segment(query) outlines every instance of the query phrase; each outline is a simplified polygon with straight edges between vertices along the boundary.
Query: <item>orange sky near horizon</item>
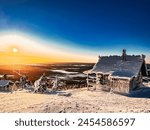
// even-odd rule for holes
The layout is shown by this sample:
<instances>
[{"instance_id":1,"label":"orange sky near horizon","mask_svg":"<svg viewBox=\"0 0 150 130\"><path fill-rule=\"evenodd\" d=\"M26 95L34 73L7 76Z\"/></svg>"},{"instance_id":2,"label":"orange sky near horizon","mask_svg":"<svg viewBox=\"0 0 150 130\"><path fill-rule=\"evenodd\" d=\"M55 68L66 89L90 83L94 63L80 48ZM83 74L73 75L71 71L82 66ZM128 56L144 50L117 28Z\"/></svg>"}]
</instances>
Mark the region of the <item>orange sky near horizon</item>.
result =
<instances>
[{"instance_id":1,"label":"orange sky near horizon","mask_svg":"<svg viewBox=\"0 0 150 130\"><path fill-rule=\"evenodd\" d=\"M58 46L54 41L45 41L37 38L22 34L15 34L11 33L13 34L1 34L0 37L0 64L7 64L5 65L11 64L9 65L16 64L27 64L46 63L52 63L71 62L95 62L95 59L97 59L97 57L95 58L89 54L83 54L72 52L73 51L62 46Z\"/></svg>"},{"instance_id":2,"label":"orange sky near horizon","mask_svg":"<svg viewBox=\"0 0 150 130\"><path fill-rule=\"evenodd\" d=\"M47 58L43 56L44 57L40 56L42 57L34 56L20 55L22 54L17 55L13 55L0 53L0 65L7 65L22 64L39 64L37 63L41 64L43 63L47 64L50 63L54 63L69 62L85 62L81 60L80 61L78 60L75 61L74 59L70 58L64 58L58 57L52 58L54 57L48 58L47 56Z\"/></svg>"},{"instance_id":3,"label":"orange sky near horizon","mask_svg":"<svg viewBox=\"0 0 150 130\"><path fill-rule=\"evenodd\" d=\"M52 63L76 62L85 63L96 63L98 59L98 54L95 53L95 54L88 52L78 52L78 48L77 47L76 52L70 48L67 48L62 45L63 46L55 46L59 44L52 41L44 41L40 39L26 35L19 34L15 34L11 33L13 34L0 34L0 65L5 65L24 64L30 64L47 63L45 64ZM150 63L150 57L148 54L146 57L147 63Z\"/></svg>"},{"instance_id":4,"label":"orange sky near horizon","mask_svg":"<svg viewBox=\"0 0 150 130\"><path fill-rule=\"evenodd\" d=\"M92 63L88 61L88 58L86 62L85 59L83 62L82 58L77 60L76 60L71 57L70 59L70 57L66 58L68 57L63 57L58 55L54 57L54 56L49 57L47 56L41 55L39 56L27 54L26 55L22 53L19 52L19 50L16 49L18 48L12 48L10 52L9 53L7 52L0 52L0 65L7 65L22 64L36 64L40 63L38 64L46 63L44 64L53 63L69 62L81 62ZM149 63L150 63L150 60L147 58L146 62ZM96 62L91 62L94 63ZM17 50L17 52L15 51Z\"/></svg>"}]
</instances>

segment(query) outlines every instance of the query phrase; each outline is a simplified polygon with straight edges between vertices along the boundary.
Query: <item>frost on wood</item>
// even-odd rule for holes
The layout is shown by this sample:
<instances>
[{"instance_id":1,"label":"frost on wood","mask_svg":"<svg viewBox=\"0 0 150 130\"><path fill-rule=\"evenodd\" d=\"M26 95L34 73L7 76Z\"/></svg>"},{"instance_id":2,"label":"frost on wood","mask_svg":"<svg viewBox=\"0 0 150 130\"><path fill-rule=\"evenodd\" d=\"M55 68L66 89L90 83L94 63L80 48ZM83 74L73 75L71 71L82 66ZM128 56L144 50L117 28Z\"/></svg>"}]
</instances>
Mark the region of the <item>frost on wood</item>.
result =
<instances>
[{"instance_id":1,"label":"frost on wood","mask_svg":"<svg viewBox=\"0 0 150 130\"><path fill-rule=\"evenodd\" d=\"M99 57L99 58L98 62L94 65L93 69L88 72L87 75L88 79L87 80L87 87L93 86L94 89L98 88L105 89L105 88L110 89L110 90L119 92L128 93L134 89L141 86L142 84L142 76L146 76L147 74L147 70L145 62L145 56L143 55L127 55L125 54L121 56L107 56ZM123 53L125 53L124 50ZM95 76L92 75L95 74Z\"/></svg>"}]
</instances>

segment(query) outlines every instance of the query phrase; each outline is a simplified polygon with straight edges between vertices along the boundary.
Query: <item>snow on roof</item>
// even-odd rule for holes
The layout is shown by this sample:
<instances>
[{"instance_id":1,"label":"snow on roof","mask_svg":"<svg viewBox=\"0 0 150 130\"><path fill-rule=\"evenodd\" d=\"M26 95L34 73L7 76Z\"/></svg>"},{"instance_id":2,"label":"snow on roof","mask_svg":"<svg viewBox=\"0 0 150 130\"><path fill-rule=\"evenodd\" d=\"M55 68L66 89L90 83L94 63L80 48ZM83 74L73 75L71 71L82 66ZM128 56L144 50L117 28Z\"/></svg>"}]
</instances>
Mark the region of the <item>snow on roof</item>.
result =
<instances>
[{"instance_id":1,"label":"snow on roof","mask_svg":"<svg viewBox=\"0 0 150 130\"><path fill-rule=\"evenodd\" d=\"M3 87L9 85L10 83L14 83L10 80L0 80L0 87Z\"/></svg>"},{"instance_id":2,"label":"snow on roof","mask_svg":"<svg viewBox=\"0 0 150 130\"><path fill-rule=\"evenodd\" d=\"M139 72L143 63L143 60L140 55L136 55L136 56L134 55L130 56L132 55L127 55L126 57L126 61L123 62L121 56L104 56L99 59L99 60L94 66L92 70L92 73L97 73L110 74L115 77L117 76L120 77L126 77L130 78L134 76L138 75Z\"/></svg>"}]
</instances>

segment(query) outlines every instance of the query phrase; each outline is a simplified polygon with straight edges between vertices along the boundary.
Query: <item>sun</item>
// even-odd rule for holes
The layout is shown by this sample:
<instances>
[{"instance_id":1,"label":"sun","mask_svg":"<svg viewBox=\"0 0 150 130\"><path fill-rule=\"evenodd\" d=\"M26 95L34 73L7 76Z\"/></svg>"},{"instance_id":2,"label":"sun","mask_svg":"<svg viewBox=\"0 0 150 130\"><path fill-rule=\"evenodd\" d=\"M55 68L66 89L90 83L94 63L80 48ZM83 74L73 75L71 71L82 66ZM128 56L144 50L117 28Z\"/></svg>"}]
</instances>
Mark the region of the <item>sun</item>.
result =
<instances>
[{"instance_id":1,"label":"sun","mask_svg":"<svg viewBox=\"0 0 150 130\"><path fill-rule=\"evenodd\" d=\"M18 49L17 48L13 48L12 51L13 53L17 53L18 51Z\"/></svg>"}]
</instances>

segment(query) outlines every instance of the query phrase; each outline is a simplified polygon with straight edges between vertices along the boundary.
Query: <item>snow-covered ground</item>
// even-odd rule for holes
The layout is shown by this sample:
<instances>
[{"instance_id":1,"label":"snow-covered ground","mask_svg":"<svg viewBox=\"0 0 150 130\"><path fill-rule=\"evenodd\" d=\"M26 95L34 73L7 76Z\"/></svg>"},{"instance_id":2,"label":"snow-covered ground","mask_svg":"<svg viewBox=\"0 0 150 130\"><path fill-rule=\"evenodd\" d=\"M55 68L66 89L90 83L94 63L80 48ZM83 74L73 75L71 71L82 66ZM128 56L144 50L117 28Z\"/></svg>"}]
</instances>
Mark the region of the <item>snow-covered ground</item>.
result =
<instances>
[{"instance_id":1,"label":"snow-covered ground","mask_svg":"<svg viewBox=\"0 0 150 130\"><path fill-rule=\"evenodd\" d=\"M71 72L63 70L52 70L50 71L55 72L67 74L77 74L79 72Z\"/></svg>"},{"instance_id":2,"label":"snow-covered ground","mask_svg":"<svg viewBox=\"0 0 150 130\"><path fill-rule=\"evenodd\" d=\"M7 77L11 77L11 78L15 76L13 75L7 75ZM0 78L3 78L4 75L0 75Z\"/></svg>"},{"instance_id":3,"label":"snow-covered ground","mask_svg":"<svg viewBox=\"0 0 150 130\"><path fill-rule=\"evenodd\" d=\"M87 91L86 87L81 89L75 89L64 91L71 94L72 95L67 97L65 96L60 96L59 97L57 93L45 94L35 94L24 91L18 91L14 93L8 93L0 92L0 112L44 112L42 113L48 112L52 112L50 113L57 112L55 113L64 112L69 112L67 113L73 112L77 113L78 112L150 112L150 88L144 88L137 91L127 96L101 91Z\"/></svg>"},{"instance_id":4,"label":"snow-covered ground","mask_svg":"<svg viewBox=\"0 0 150 130\"><path fill-rule=\"evenodd\" d=\"M86 78L88 76L86 74L77 72L72 72L64 70L52 70L50 71L55 72L65 74L69 77L72 78L79 77Z\"/></svg>"}]
</instances>

